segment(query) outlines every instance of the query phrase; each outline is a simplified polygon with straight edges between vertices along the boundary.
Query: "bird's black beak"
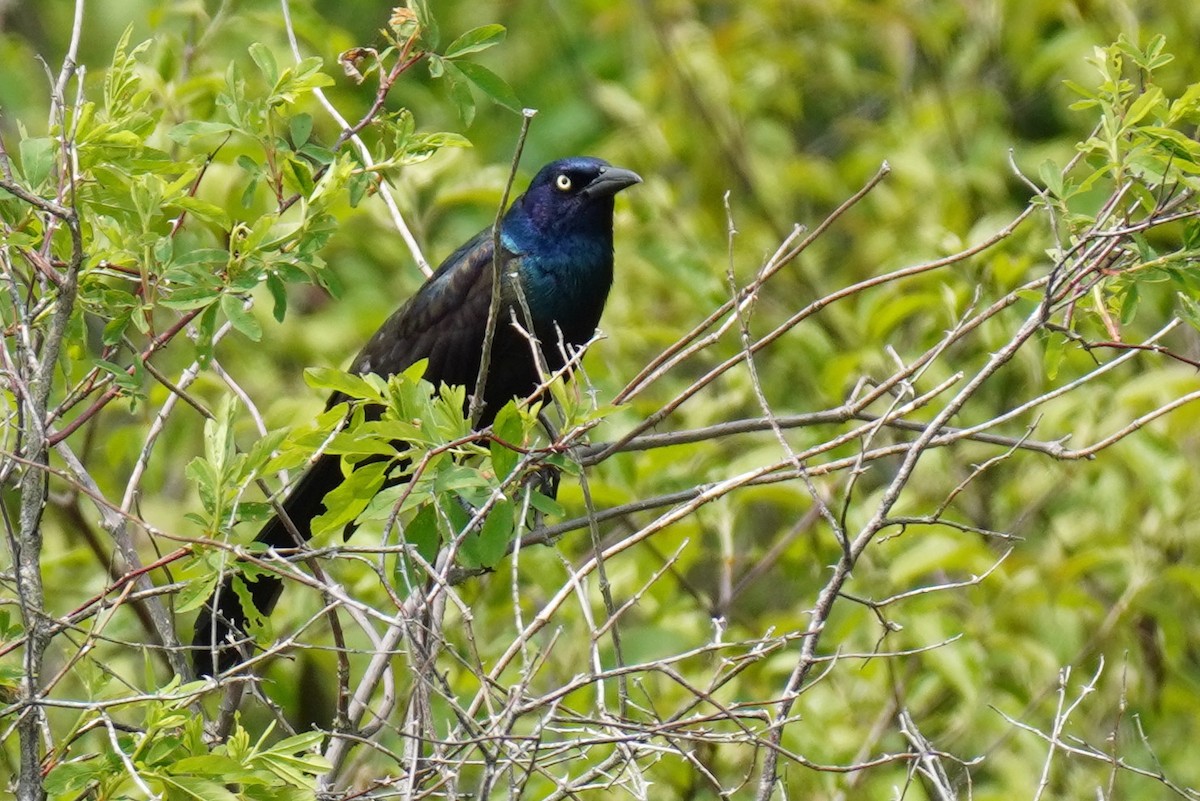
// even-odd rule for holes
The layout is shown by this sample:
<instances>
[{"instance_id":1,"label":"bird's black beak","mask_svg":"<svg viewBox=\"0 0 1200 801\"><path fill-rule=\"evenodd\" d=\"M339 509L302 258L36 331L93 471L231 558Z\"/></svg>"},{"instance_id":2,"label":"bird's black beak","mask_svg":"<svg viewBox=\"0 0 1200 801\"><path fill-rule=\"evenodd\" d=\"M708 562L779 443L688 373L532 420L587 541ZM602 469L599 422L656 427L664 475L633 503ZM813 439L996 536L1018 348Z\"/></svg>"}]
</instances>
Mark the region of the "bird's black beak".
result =
<instances>
[{"instance_id":1,"label":"bird's black beak","mask_svg":"<svg viewBox=\"0 0 1200 801\"><path fill-rule=\"evenodd\" d=\"M633 171L611 166L601 167L599 174L580 192L586 198L605 197L610 197L625 188L642 182L641 177Z\"/></svg>"}]
</instances>

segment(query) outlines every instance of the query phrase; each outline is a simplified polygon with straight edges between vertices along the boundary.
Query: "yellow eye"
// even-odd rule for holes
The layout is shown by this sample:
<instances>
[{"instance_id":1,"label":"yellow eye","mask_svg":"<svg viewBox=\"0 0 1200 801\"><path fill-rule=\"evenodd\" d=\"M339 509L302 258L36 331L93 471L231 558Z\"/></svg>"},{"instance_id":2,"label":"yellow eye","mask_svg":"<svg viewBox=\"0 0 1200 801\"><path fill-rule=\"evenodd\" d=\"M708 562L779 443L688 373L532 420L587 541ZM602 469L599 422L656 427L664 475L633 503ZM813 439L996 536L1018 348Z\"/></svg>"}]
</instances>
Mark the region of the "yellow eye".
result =
<instances>
[{"instance_id":1,"label":"yellow eye","mask_svg":"<svg viewBox=\"0 0 1200 801\"><path fill-rule=\"evenodd\" d=\"M571 178L565 174L560 174L556 180L556 185L558 189L565 192L570 190L572 186Z\"/></svg>"}]
</instances>

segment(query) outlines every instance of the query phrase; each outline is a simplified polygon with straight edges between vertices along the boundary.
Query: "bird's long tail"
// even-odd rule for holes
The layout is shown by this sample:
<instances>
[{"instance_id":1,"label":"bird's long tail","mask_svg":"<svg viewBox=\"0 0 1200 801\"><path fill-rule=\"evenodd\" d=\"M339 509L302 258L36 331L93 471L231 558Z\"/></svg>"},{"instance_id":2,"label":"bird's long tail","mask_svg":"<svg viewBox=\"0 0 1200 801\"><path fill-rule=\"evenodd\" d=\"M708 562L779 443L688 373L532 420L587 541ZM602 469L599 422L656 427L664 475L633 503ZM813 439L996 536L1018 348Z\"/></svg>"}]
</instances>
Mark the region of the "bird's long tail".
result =
<instances>
[{"instance_id":1,"label":"bird's long tail","mask_svg":"<svg viewBox=\"0 0 1200 801\"><path fill-rule=\"evenodd\" d=\"M224 580L202 608L196 621L192 643L194 668L197 676L210 675L226 670L245 658L247 613L243 608L233 588L234 577L230 575ZM343 481L339 457L322 455L291 490L281 506L303 542L310 539L312 520L325 511L323 497ZM270 615L283 590L283 580L273 576L262 576L246 581L255 610L262 615ZM279 549L294 548L300 544L280 516L274 516L259 532L254 541Z\"/></svg>"}]
</instances>

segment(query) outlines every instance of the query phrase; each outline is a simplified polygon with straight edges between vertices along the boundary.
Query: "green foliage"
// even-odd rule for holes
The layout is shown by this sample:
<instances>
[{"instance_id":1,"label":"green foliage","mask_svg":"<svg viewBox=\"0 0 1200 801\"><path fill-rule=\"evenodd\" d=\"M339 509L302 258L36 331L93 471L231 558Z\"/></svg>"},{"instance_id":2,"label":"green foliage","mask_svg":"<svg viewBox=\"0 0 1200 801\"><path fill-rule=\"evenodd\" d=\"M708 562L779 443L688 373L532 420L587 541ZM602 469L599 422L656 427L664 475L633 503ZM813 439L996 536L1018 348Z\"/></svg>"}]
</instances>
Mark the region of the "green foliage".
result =
<instances>
[{"instance_id":1,"label":"green foliage","mask_svg":"<svg viewBox=\"0 0 1200 801\"><path fill-rule=\"evenodd\" d=\"M546 405L561 430L613 441L743 347L738 326L619 406L609 402L653 358L730 296L730 283L747 284L797 221L811 231L887 160L892 173L770 280L744 321L752 339L852 283L958 252L986 240L1034 201L1037 212L1003 241L951 266L831 300L755 355L756 380L739 364L653 427L660 434L760 416L830 411L920 357L978 309L1008 303L866 412L873 415L980 367L1040 308L1048 323L948 423L982 425L1045 393L1062 393L987 430L1001 436L1085 448L1193 392L1197 284L1200 69L1192 7L1049 3L599 3L412 3L387 20L372 3L290 4L303 59L294 59L276 5L137 1L86 22L82 102L51 118L36 54L62 53L71 21L59 4L25 4L40 31L0 41L0 135L19 187L77 210L82 246L77 299L54 374L47 424L84 466L147 563L189 549L148 575L170 589L181 636L224 570L241 597L262 569L231 554L271 512L265 499L320 451L338 456L348 474L313 542L322 568L376 625L429 585L429 566L449 554L456 578L434 667L406 641L394 648L395 694L431 722L429 744L482 709L505 716L504 742L563 747L511 793L551 797L565 777L616 753L612 732L654 731L626 744L635 761L612 782L648 781L661 799L718 797L716 787L749 797L768 748L735 742L748 729L763 735L812 624L810 613L844 552L829 521L854 531L868 524L904 456L853 464L862 451L906 443L913 431L881 428L839 441L859 420L786 429L782 439L803 461L830 514L817 510L805 479L753 485L711 499L606 563L603 580L577 576L594 554L680 507L632 505L715 485L788 456L770 429L619 454L587 469L556 447L528 408L505 407L488 436L471 434L458 388L432 395L417 369L388 381L312 365L341 365L421 279L378 199L387 190L432 262L493 219L507 171L521 106L537 107L522 172L556 156L589 151L639 171L647 182L617 204L617 276L603 327L578 383L555 382ZM1038 734L1054 726L1063 668L1067 703L1105 666L1061 734L1152 774L1055 751L1042 797L1151 799L1200 780L1190 753L1197 683L1196 410L1183 404L1082 463L976 441L925 451L890 523L861 555L820 632L818 674L801 688L780 746L807 759L782 767L788 797L922 797L896 714L909 712L964 794L979 799L1034 798L1050 746ZM143 796L128 767L164 798L311 798L328 741L271 727L276 714L251 700L225 743L205 742L195 700L217 692L172 680L153 635L127 602L101 608L90 600L112 585L110 531L59 453L44 524L48 618L69 621L48 650L48 790L57 798ZM286 719L330 727L335 656L306 645L342 645L350 676L362 677L378 642L351 625L339 642L317 615L328 599L299 583L256 637L264 647L296 634L300 645L265 663L263 689ZM76 257L69 225L0 189L4 289L0 318L11 354L50 336L62 281ZM409 718L394 710L375 750L354 751L359 793L406 771ZM24 631L11 580L0 592L0 714L16 715ZM470 733L457 791L473 793L501 748ZM621 515L512 552L537 526L624 506ZM5 364L3 455L15 452L18 391ZM664 664L629 674L629 704L616 677L572 685L593 666ZM316 99L319 90L359 128L361 151ZM16 775L18 740L5 717L1 775ZM1069 274L1070 302L1047 303L1047 281ZM556 502L538 488L547 466L563 472ZM516 644L516 632L545 612L548 626ZM1069 273L1082 253L1105 254L1088 273ZM927 424L941 406L927 406L905 418ZM16 490L4 486L5 514L15 520ZM379 490L389 470L414 480ZM1066 390L1102 365L1106 372L1077 391ZM1149 338L1177 317L1188 324ZM326 391L344 398L322 413Z\"/></svg>"},{"instance_id":2,"label":"green foliage","mask_svg":"<svg viewBox=\"0 0 1200 801\"><path fill-rule=\"evenodd\" d=\"M314 752L323 737L315 732L296 735L268 744L271 726L254 742L240 723L226 742L214 748L204 741L201 718L187 711L200 685L180 686L177 680L157 690L161 698L143 706L145 718L136 734L112 732L116 748L55 765L46 777L45 790L52 797L70 797L82 794L101 799L127 797L141 788L168 798L225 799L312 798L316 778L330 768L328 762ZM103 718L86 713L75 722L75 732L104 722Z\"/></svg>"}]
</instances>

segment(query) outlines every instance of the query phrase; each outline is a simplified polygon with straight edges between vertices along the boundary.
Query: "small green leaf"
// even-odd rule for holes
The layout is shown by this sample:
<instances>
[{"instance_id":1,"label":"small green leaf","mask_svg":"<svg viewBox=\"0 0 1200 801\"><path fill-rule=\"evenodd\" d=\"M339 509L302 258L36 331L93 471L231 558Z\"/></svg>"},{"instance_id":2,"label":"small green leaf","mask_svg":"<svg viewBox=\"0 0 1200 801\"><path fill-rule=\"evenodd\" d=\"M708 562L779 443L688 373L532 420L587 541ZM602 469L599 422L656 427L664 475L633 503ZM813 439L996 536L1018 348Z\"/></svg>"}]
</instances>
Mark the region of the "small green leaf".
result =
<instances>
[{"instance_id":1,"label":"small green leaf","mask_svg":"<svg viewBox=\"0 0 1200 801\"><path fill-rule=\"evenodd\" d=\"M1052 333L1045 341L1043 362L1046 375L1052 382L1056 378L1065 354L1066 338Z\"/></svg>"},{"instance_id":2,"label":"small green leaf","mask_svg":"<svg viewBox=\"0 0 1200 801\"><path fill-rule=\"evenodd\" d=\"M95 367L112 376L114 383L122 390L135 393L140 392L141 388L139 383L133 376L128 373L126 369L115 363L102 359L94 359L92 362Z\"/></svg>"},{"instance_id":3,"label":"small green leaf","mask_svg":"<svg viewBox=\"0 0 1200 801\"><path fill-rule=\"evenodd\" d=\"M293 147L298 150L304 146L308 141L313 127L313 120L310 114L302 113L293 117L289 123L289 128Z\"/></svg>"},{"instance_id":4,"label":"small green leaf","mask_svg":"<svg viewBox=\"0 0 1200 801\"><path fill-rule=\"evenodd\" d=\"M340 485L325 496L324 503L327 511L313 520L312 531L315 536L338 531L353 523L383 485L388 467L388 462L379 461L359 465Z\"/></svg>"},{"instance_id":5,"label":"small green leaf","mask_svg":"<svg viewBox=\"0 0 1200 801\"><path fill-rule=\"evenodd\" d=\"M1165 103L1163 92L1158 86L1150 86L1137 98L1126 113L1123 122L1126 127L1134 126L1157 106Z\"/></svg>"},{"instance_id":6,"label":"small green leaf","mask_svg":"<svg viewBox=\"0 0 1200 801\"><path fill-rule=\"evenodd\" d=\"M445 62L441 57L431 53L427 58L430 77L436 79L442 77L445 70Z\"/></svg>"},{"instance_id":7,"label":"small green leaf","mask_svg":"<svg viewBox=\"0 0 1200 801\"><path fill-rule=\"evenodd\" d=\"M381 388L370 378L331 368L307 368L304 372L305 382L315 389L333 391L353 399L369 400L382 403L384 399Z\"/></svg>"},{"instance_id":8,"label":"small green leaf","mask_svg":"<svg viewBox=\"0 0 1200 801\"><path fill-rule=\"evenodd\" d=\"M236 130L231 124L210 121L195 120L182 123L173 127L167 135L171 140L182 145L187 145L193 138L216 134L227 134Z\"/></svg>"},{"instance_id":9,"label":"small green leaf","mask_svg":"<svg viewBox=\"0 0 1200 801\"><path fill-rule=\"evenodd\" d=\"M1200 331L1200 307L1194 299L1182 293L1176 293L1180 303L1179 308L1179 316L1186 322L1194 328Z\"/></svg>"},{"instance_id":10,"label":"small green leaf","mask_svg":"<svg viewBox=\"0 0 1200 801\"><path fill-rule=\"evenodd\" d=\"M1062 197L1063 183L1062 171L1052 159L1046 159L1039 167L1039 176L1050 194L1056 197Z\"/></svg>"},{"instance_id":11,"label":"small green leaf","mask_svg":"<svg viewBox=\"0 0 1200 801\"><path fill-rule=\"evenodd\" d=\"M258 179L255 175L247 184L240 198L240 204L244 209L249 209L253 204L258 185Z\"/></svg>"},{"instance_id":12,"label":"small green leaf","mask_svg":"<svg viewBox=\"0 0 1200 801\"><path fill-rule=\"evenodd\" d=\"M404 528L403 534L404 540L415 548L420 557L431 564L436 557L440 540L437 511L433 504L427 502Z\"/></svg>"},{"instance_id":13,"label":"small green leaf","mask_svg":"<svg viewBox=\"0 0 1200 801\"><path fill-rule=\"evenodd\" d=\"M228 214L220 207L212 203L187 195L176 198L169 202L168 206L184 209L198 219L216 224L223 230L228 230L232 224ZM166 240L170 242L174 240Z\"/></svg>"},{"instance_id":14,"label":"small green leaf","mask_svg":"<svg viewBox=\"0 0 1200 801\"><path fill-rule=\"evenodd\" d=\"M308 196L312 194L314 189L313 171L310 165L303 161L293 158L287 158L284 163L284 176L290 186L301 195Z\"/></svg>"},{"instance_id":15,"label":"small green leaf","mask_svg":"<svg viewBox=\"0 0 1200 801\"><path fill-rule=\"evenodd\" d=\"M493 567L500 562L506 553L514 532L514 504L506 499L495 504L478 533L468 534L463 540L460 551L463 563L468 567Z\"/></svg>"},{"instance_id":16,"label":"small green leaf","mask_svg":"<svg viewBox=\"0 0 1200 801\"><path fill-rule=\"evenodd\" d=\"M514 91L504 80L490 70L474 62L464 61L455 62L453 66L462 71L465 76L496 103L517 113L521 113L521 103Z\"/></svg>"},{"instance_id":17,"label":"small green leaf","mask_svg":"<svg viewBox=\"0 0 1200 801\"><path fill-rule=\"evenodd\" d=\"M554 499L541 492L536 491L531 493L530 498L530 506L537 511L543 514L553 516L562 517L566 515L566 509Z\"/></svg>"},{"instance_id":18,"label":"small green leaf","mask_svg":"<svg viewBox=\"0 0 1200 801\"><path fill-rule=\"evenodd\" d=\"M500 481L505 480L515 468L520 459L520 454L507 446L510 445L521 447L524 443L524 429L520 414L514 401L510 401L498 413L493 424L493 431L496 437L509 445L494 441L489 445L496 478Z\"/></svg>"},{"instance_id":19,"label":"small green leaf","mask_svg":"<svg viewBox=\"0 0 1200 801\"><path fill-rule=\"evenodd\" d=\"M262 335L262 329L256 318L245 308L243 301L240 297L229 294L223 294L220 301L221 309L235 329L254 342L260 340Z\"/></svg>"},{"instance_id":20,"label":"small green leaf","mask_svg":"<svg viewBox=\"0 0 1200 801\"><path fill-rule=\"evenodd\" d=\"M286 285L277 272L272 272L267 275L266 284L272 296L273 302L273 316L277 322L283 322L287 308L287 294Z\"/></svg>"},{"instance_id":21,"label":"small green leaf","mask_svg":"<svg viewBox=\"0 0 1200 801\"><path fill-rule=\"evenodd\" d=\"M505 38L506 30L504 26L497 24L489 24L480 26L466 32L454 40L444 53L444 58L451 59L467 54L485 50L499 43Z\"/></svg>"},{"instance_id":22,"label":"small green leaf","mask_svg":"<svg viewBox=\"0 0 1200 801\"><path fill-rule=\"evenodd\" d=\"M252 58L269 85L273 87L277 82L279 78L278 66L272 53L265 45L256 41L249 46L249 52Z\"/></svg>"},{"instance_id":23,"label":"small green leaf","mask_svg":"<svg viewBox=\"0 0 1200 801\"><path fill-rule=\"evenodd\" d=\"M55 141L50 138L34 138L21 140L19 147L22 170L26 181L31 188L35 190L47 180L54 166Z\"/></svg>"},{"instance_id":24,"label":"small green leaf","mask_svg":"<svg viewBox=\"0 0 1200 801\"><path fill-rule=\"evenodd\" d=\"M1122 299L1119 315L1122 325L1129 325L1133 320L1136 313L1139 299L1139 294L1137 284L1130 284L1127 288Z\"/></svg>"}]
</instances>

